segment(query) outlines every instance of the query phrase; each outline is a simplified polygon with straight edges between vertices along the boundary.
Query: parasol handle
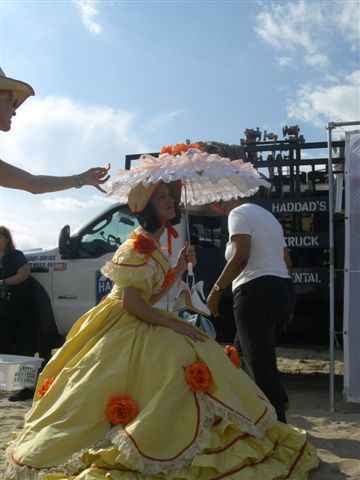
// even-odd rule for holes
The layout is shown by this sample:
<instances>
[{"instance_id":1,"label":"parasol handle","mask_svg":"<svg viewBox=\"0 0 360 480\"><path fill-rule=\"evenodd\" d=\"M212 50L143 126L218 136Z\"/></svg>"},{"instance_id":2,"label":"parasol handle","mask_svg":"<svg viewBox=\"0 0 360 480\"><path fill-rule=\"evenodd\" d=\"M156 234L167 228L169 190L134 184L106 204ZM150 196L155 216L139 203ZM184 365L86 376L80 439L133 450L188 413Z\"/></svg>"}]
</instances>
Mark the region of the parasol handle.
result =
<instances>
[{"instance_id":1,"label":"parasol handle","mask_svg":"<svg viewBox=\"0 0 360 480\"><path fill-rule=\"evenodd\" d=\"M192 244L191 243L190 228L188 210L187 189L186 183L185 181L183 185L184 187L184 205L185 209L184 212L185 218L186 234L188 245ZM192 281L192 285L195 284L195 278L193 269L193 265L192 263L188 263L187 268L187 275L188 281L191 276Z\"/></svg>"}]
</instances>

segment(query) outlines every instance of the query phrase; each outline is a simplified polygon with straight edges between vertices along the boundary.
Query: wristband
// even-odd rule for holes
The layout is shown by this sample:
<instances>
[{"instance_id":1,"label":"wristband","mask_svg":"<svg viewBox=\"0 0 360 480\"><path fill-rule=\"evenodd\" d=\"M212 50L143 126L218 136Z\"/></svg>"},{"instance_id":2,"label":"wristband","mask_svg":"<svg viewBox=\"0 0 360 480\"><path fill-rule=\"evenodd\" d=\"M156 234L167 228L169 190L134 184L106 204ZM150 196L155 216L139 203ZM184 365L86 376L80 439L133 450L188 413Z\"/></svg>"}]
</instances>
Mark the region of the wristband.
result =
<instances>
[{"instance_id":1,"label":"wristband","mask_svg":"<svg viewBox=\"0 0 360 480\"><path fill-rule=\"evenodd\" d=\"M81 180L80 175L75 175L74 177L73 175L74 183L75 188L79 189L80 188L84 185L83 184Z\"/></svg>"}]
</instances>

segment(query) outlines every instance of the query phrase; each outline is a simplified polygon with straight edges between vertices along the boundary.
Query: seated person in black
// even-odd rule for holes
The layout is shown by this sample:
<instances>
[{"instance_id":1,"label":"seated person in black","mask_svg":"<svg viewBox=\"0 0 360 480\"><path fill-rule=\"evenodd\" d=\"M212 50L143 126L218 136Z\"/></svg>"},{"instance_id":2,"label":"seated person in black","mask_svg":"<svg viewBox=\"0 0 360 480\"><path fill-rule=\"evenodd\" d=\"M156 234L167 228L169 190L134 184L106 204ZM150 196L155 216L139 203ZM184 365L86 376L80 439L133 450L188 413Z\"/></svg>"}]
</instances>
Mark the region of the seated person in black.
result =
<instances>
[{"instance_id":1,"label":"seated person in black","mask_svg":"<svg viewBox=\"0 0 360 480\"><path fill-rule=\"evenodd\" d=\"M36 351L36 331L35 318L33 311L32 291L30 278L30 268L23 253L15 248L10 231L6 227L0 226L0 323L1 327L0 344L0 354L5 354L33 356Z\"/></svg>"}]
</instances>

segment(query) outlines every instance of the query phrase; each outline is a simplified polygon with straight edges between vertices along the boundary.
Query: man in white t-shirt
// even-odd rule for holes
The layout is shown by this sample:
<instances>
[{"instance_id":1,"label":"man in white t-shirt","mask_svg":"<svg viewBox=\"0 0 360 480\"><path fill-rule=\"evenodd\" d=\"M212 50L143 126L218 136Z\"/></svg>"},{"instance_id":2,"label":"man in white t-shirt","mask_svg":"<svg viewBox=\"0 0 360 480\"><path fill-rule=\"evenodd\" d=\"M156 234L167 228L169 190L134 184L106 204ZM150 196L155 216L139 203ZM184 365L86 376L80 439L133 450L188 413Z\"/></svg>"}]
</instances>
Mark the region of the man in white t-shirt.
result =
<instances>
[{"instance_id":1,"label":"man in white t-shirt","mask_svg":"<svg viewBox=\"0 0 360 480\"><path fill-rule=\"evenodd\" d=\"M240 347L245 368L267 396L276 409L279 421L286 422L285 407L287 396L281 381L276 361L276 334L279 323L287 322L291 313L291 281L289 272L291 264L285 243L282 227L276 218L267 210L245 199L221 203L220 207L228 217L229 240L225 253L227 264L209 294L208 305L213 315L217 316L221 293L232 283L234 302L234 313L237 332L237 341Z\"/></svg>"}]
</instances>

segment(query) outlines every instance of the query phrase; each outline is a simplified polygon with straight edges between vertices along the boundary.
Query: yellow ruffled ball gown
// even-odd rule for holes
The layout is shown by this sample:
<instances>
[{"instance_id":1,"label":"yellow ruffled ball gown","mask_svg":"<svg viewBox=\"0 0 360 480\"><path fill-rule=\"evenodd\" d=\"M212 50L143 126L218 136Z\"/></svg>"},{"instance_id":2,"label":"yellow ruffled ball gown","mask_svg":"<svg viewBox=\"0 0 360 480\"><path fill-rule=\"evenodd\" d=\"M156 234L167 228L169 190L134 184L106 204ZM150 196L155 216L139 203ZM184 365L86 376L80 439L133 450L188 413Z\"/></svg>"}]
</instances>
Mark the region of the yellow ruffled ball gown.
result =
<instances>
[{"instance_id":1,"label":"yellow ruffled ball gown","mask_svg":"<svg viewBox=\"0 0 360 480\"><path fill-rule=\"evenodd\" d=\"M24 427L8 449L5 480L220 480L254 480L307 479L310 470L319 465L315 449L308 443L305 432L277 421L273 408L263 394L243 371L234 367L220 346L212 339L196 343L168 328L152 325L136 318L123 309L121 299L123 287L136 287L146 300L161 291L170 265L159 249L149 253L140 253L133 238L128 239L103 268L103 273L114 281L114 288L107 298L80 318L71 329L64 345L51 360L40 375L32 408L26 416ZM133 400L137 406L136 416L126 424L112 424L106 412L111 398L124 395ZM192 391L186 379L186 367L197 362L205 364L211 373L212 382L209 391Z\"/></svg>"}]
</instances>

